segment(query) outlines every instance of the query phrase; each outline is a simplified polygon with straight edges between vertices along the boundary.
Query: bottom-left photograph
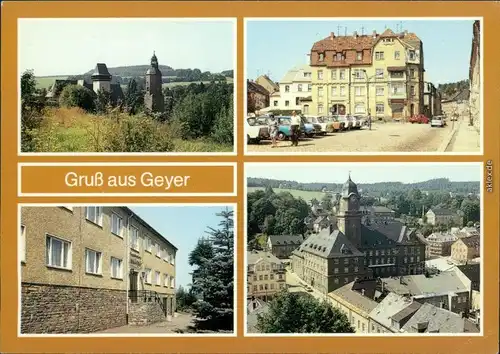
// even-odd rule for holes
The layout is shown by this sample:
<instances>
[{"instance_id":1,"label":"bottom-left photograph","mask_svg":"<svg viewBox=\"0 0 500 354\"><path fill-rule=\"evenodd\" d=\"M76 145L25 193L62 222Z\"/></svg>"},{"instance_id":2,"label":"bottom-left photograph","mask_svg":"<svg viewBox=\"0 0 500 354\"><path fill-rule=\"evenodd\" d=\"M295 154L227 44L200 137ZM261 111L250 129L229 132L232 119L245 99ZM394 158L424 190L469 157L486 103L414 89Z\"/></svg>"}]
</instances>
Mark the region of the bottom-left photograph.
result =
<instances>
[{"instance_id":1,"label":"bottom-left photograph","mask_svg":"<svg viewBox=\"0 0 500 354\"><path fill-rule=\"evenodd\" d=\"M235 208L234 204L135 204L119 206L105 204L85 205L19 204L19 268L18 272L20 304L19 329L21 335L46 334L86 334L115 335L120 333L170 335L234 335L236 317L234 288L235 260L235 237L234 232Z\"/></svg>"}]
</instances>

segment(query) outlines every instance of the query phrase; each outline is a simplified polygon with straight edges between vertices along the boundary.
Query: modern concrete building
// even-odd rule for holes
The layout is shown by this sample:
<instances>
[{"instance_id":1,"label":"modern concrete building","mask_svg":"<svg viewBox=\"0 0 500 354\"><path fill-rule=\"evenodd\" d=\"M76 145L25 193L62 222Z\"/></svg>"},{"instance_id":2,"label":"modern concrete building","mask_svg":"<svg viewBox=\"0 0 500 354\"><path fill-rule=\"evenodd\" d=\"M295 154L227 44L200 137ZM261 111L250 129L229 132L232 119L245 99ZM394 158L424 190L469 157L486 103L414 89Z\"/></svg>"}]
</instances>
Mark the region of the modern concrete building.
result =
<instances>
[{"instance_id":1,"label":"modern concrete building","mask_svg":"<svg viewBox=\"0 0 500 354\"><path fill-rule=\"evenodd\" d=\"M311 51L312 83L312 115L345 114L371 115L380 118L404 119L424 111L424 54L422 42L416 34L407 32L397 33L388 28L383 33L361 34L355 32L351 35L341 36L331 33L328 37L313 44Z\"/></svg>"},{"instance_id":2,"label":"modern concrete building","mask_svg":"<svg viewBox=\"0 0 500 354\"><path fill-rule=\"evenodd\" d=\"M66 333L93 332L128 324L147 324L171 319L175 311L175 260L177 248L129 208L120 206L112 207L93 206L81 207L64 206L58 207L30 207L21 207L20 246L21 278L21 333Z\"/></svg>"}]
</instances>

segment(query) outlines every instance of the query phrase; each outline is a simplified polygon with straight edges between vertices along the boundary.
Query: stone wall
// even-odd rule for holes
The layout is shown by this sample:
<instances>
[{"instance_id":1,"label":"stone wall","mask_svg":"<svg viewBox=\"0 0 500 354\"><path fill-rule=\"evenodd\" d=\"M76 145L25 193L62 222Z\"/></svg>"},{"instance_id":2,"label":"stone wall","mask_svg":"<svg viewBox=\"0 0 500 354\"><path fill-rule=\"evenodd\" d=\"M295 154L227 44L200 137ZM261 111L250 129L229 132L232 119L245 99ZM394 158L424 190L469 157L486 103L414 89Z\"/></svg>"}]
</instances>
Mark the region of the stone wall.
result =
<instances>
[{"instance_id":1,"label":"stone wall","mask_svg":"<svg viewBox=\"0 0 500 354\"><path fill-rule=\"evenodd\" d=\"M22 283L21 296L21 333L88 333L126 325L126 292L121 290L98 289L68 286L61 286L27 283Z\"/></svg>"},{"instance_id":2,"label":"stone wall","mask_svg":"<svg viewBox=\"0 0 500 354\"><path fill-rule=\"evenodd\" d=\"M154 323L165 321L166 317L159 303L155 302L139 302L135 303L131 302L129 305L129 325L141 326L148 325Z\"/></svg>"}]
</instances>

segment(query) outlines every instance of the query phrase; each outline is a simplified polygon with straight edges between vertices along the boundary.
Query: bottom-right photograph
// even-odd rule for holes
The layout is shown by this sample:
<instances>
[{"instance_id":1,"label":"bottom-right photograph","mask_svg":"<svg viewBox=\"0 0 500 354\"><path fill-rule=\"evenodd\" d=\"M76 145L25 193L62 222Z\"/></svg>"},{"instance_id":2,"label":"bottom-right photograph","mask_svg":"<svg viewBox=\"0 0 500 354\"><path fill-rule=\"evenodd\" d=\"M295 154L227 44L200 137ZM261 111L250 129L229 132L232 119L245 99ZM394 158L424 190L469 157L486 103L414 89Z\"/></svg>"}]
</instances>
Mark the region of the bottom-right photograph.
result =
<instances>
[{"instance_id":1,"label":"bottom-right photograph","mask_svg":"<svg viewBox=\"0 0 500 354\"><path fill-rule=\"evenodd\" d=\"M444 334L481 335L482 287L482 163L359 163L249 163L245 164L246 188L246 335L285 334L394 334L407 335Z\"/></svg>"}]
</instances>

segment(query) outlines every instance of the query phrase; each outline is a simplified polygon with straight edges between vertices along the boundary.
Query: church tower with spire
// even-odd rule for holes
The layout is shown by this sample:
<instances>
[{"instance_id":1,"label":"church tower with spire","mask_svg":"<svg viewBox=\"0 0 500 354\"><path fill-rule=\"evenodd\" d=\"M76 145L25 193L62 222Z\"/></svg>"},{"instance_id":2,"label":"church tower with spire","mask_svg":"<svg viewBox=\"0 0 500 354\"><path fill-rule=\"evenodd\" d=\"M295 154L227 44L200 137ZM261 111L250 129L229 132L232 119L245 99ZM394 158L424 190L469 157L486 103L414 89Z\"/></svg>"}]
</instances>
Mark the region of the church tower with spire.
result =
<instances>
[{"instance_id":1,"label":"church tower with spire","mask_svg":"<svg viewBox=\"0 0 500 354\"><path fill-rule=\"evenodd\" d=\"M151 61L151 66L147 71L145 76L146 84L146 90L144 99L144 103L146 108L149 112L164 112L164 96L162 90L162 74L159 68L158 60L154 52Z\"/></svg>"},{"instance_id":2,"label":"church tower with spire","mask_svg":"<svg viewBox=\"0 0 500 354\"><path fill-rule=\"evenodd\" d=\"M344 184L342 188L341 197L339 203L339 208L337 216L337 221L338 229L357 247L361 247L361 219L362 215L360 211L360 196L358 192L357 186L351 179L350 173L348 179Z\"/></svg>"}]
</instances>

